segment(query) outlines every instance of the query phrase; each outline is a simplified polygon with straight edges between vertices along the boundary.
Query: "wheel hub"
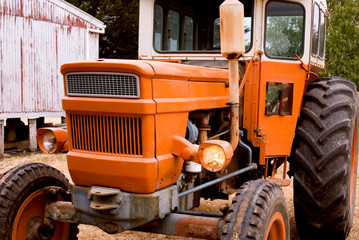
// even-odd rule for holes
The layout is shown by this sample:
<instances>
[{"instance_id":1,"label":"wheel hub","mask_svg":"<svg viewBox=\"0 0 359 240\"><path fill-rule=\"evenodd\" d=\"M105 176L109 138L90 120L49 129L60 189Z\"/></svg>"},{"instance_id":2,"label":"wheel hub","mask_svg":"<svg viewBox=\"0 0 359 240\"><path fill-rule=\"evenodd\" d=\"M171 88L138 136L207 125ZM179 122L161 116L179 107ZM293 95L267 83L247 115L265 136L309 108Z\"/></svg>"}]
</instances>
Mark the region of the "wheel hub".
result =
<instances>
[{"instance_id":1,"label":"wheel hub","mask_svg":"<svg viewBox=\"0 0 359 240\"><path fill-rule=\"evenodd\" d=\"M55 229L52 227L48 225L43 223L43 219L40 217L33 217L28 223L26 229L26 239L29 240L49 240L53 237Z\"/></svg>"}]
</instances>

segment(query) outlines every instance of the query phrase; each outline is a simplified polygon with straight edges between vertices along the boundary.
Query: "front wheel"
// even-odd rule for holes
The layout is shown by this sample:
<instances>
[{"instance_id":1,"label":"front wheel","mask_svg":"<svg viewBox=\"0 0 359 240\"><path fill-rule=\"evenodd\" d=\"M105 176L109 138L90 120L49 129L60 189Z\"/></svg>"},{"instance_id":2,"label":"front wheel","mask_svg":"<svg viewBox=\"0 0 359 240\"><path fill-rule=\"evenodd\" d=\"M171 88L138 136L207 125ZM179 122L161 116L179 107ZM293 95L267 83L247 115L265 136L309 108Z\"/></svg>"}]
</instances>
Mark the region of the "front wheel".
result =
<instances>
[{"instance_id":1,"label":"front wheel","mask_svg":"<svg viewBox=\"0 0 359 240\"><path fill-rule=\"evenodd\" d=\"M60 187L63 191L56 196L57 200L70 200L65 192L69 189L70 185L68 181L64 175L56 169L44 164L38 163L31 163L20 165L8 171L0 177L0 239L5 240L34 240L43 239L64 240L75 239L78 232L77 225L63 222L55 222L53 227L44 223L45 207L48 202L49 196L45 188L51 186Z\"/></svg>"},{"instance_id":2,"label":"front wheel","mask_svg":"<svg viewBox=\"0 0 359 240\"><path fill-rule=\"evenodd\" d=\"M284 195L280 187L276 184L263 179L259 179L254 181L249 181L242 185L239 191L234 198L225 220L226 222L222 229L222 233L221 240L247 239L270 240L289 240L290 232L288 212Z\"/></svg>"}]
</instances>

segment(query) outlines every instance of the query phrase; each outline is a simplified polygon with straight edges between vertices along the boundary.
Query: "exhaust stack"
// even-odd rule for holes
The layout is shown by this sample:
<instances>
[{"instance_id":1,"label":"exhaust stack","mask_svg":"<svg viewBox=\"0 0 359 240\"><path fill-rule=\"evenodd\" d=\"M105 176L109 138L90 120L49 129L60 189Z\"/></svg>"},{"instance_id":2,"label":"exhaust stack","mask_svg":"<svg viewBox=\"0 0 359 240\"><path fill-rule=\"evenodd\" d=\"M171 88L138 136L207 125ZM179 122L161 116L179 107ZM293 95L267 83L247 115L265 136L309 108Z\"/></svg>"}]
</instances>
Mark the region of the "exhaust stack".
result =
<instances>
[{"instance_id":1,"label":"exhaust stack","mask_svg":"<svg viewBox=\"0 0 359 240\"><path fill-rule=\"evenodd\" d=\"M238 145L239 131L239 86L238 59L245 53L244 30L244 5L237 0L225 0L220 7L221 50L221 54L228 59L229 73L229 103L231 111L230 140L231 145L234 151Z\"/></svg>"}]
</instances>

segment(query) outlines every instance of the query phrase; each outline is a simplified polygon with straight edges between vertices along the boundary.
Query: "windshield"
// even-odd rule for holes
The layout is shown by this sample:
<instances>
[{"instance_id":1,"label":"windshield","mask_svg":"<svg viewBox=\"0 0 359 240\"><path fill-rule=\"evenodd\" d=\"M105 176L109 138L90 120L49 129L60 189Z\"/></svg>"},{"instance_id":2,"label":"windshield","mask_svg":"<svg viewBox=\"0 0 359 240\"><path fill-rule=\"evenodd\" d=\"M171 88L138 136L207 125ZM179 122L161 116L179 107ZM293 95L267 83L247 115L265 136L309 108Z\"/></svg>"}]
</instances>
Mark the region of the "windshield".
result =
<instances>
[{"instance_id":1,"label":"windshield","mask_svg":"<svg viewBox=\"0 0 359 240\"><path fill-rule=\"evenodd\" d=\"M200 0L193 1L187 0L175 0L169 1L161 0L157 0L155 4L154 31L154 47L156 51L163 52L220 52L220 30L219 7L223 0L214 0L210 1ZM241 0L244 5L245 17L244 22L245 26L245 44L246 50L250 50L252 43L252 10L253 4L252 0Z\"/></svg>"}]
</instances>

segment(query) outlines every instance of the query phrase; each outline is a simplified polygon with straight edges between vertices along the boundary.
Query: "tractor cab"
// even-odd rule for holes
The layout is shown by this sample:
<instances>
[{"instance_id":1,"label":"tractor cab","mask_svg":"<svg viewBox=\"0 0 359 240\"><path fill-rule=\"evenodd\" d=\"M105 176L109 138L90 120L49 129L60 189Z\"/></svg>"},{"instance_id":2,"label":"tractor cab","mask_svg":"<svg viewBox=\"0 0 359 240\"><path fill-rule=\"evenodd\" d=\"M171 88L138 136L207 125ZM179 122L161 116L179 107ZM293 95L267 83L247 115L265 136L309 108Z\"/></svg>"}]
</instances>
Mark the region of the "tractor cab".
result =
<instances>
[{"instance_id":1,"label":"tractor cab","mask_svg":"<svg viewBox=\"0 0 359 240\"><path fill-rule=\"evenodd\" d=\"M325 37L326 21L328 14L325 1L309 1L303 0L297 1L243 0L244 10L245 53L240 60L244 61L250 59L256 54L262 54L261 61L298 63L302 62L311 66L313 71L317 73L324 68L325 58ZM183 63L211 66L224 67L226 59L220 53L220 30L219 7L222 1L187 1L173 0L169 1L153 0L141 0L140 5L139 38L139 59L170 60L177 60Z\"/></svg>"}]
</instances>

